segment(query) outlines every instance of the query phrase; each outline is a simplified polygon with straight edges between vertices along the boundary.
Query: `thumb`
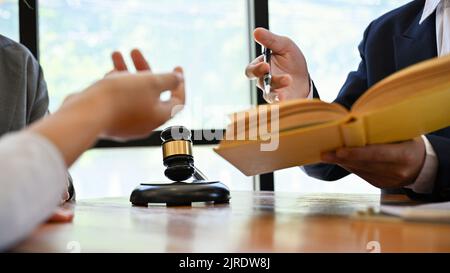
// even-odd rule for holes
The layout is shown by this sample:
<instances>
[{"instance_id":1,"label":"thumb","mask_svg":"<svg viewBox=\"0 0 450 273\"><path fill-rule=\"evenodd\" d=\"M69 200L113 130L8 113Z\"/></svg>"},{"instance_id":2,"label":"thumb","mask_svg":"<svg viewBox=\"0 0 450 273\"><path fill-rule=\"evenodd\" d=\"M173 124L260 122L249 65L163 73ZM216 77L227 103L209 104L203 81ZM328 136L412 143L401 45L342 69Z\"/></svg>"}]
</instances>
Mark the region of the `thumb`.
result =
<instances>
[{"instance_id":1,"label":"thumb","mask_svg":"<svg viewBox=\"0 0 450 273\"><path fill-rule=\"evenodd\" d=\"M170 111L172 116L173 116L177 113L183 110L186 98L185 97L185 83L183 80L177 87L171 90L171 96L170 100L162 102L161 101L161 105L165 111ZM174 73L178 74L182 76L183 76L184 72L182 68L178 67L174 69Z\"/></svg>"},{"instance_id":2,"label":"thumb","mask_svg":"<svg viewBox=\"0 0 450 273\"><path fill-rule=\"evenodd\" d=\"M185 103L186 98L185 97L185 86L184 75L184 71L182 67L176 67L174 70L174 72L182 76L183 77L183 81L178 86L178 87L172 90L171 99L173 104L176 105L184 105Z\"/></svg>"},{"instance_id":3,"label":"thumb","mask_svg":"<svg viewBox=\"0 0 450 273\"><path fill-rule=\"evenodd\" d=\"M149 72L145 72L143 73L139 73L145 78L149 85L150 86L156 91L163 92L176 89L184 82L184 78L183 74L176 72L160 74L152 74Z\"/></svg>"},{"instance_id":4,"label":"thumb","mask_svg":"<svg viewBox=\"0 0 450 273\"><path fill-rule=\"evenodd\" d=\"M254 32L254 36L256 41L263 46L272 50L274 53L279 54L283 54L287 53L292 46L293 42L289 38L277 35L264 28L257 28Z\"/></svg>"}]
</instances>

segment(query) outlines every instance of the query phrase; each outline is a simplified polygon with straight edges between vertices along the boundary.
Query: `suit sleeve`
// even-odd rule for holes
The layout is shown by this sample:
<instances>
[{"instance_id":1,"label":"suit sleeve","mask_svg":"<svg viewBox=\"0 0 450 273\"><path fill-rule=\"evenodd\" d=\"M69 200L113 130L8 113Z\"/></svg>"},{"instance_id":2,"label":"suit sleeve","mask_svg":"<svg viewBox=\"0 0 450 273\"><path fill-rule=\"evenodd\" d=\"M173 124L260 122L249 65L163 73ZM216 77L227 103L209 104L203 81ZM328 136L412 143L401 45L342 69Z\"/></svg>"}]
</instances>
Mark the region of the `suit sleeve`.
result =
<instances>
[{"instance_id":1,"label":"suit sleeve","mask_svg":"<svg viewBox=\"0 0 450 273\"><path fill-rule=\"evenodd\" d=\"M432 135L428 135L427 137L431 143L438 157L439 166L435 184L435 188L433 194L433 199L440 201L450 201L450 139L438 136Z\"/></svg>"},{"instance_id":2,"label":"suit sleeve","mask_svg":"<svg viewBox=\"0 0 450 273\"><path fill-rule=\"evenodd\" d=\"M29 79L35 79L35 82L29 83L28 90L28 96L30 103L29 109L27 109L28 113L28 117L27 124L31 124L45 116L48 112L49 103L49 99L47 87L42 68L33 57L29 56L32 58L31 63L27 68L27 72L30 76Z\"/></svg>"},{"instance_id":3,"label":"suit sleeve","mask_svg":"<svg viewBox=\"0 0 450 273\"><path fill-rule=\"evenodd\" d=\"M365 56L367 38L369 34L371 25L369 25L364 34L364 38L359 46L359 50L361 58L361 61L357 70L350 73L335 102L340 104L349 109L350 109L357 99L368 89L367 76L367 70ZM336 165L326 164L314 164L312 165L304 166L303 169L309 176L326 181L336 181L350 174L348 171ZM314 90L315 98L319 98L319 94L314 85Z\"/></svg>"}]
</instances>

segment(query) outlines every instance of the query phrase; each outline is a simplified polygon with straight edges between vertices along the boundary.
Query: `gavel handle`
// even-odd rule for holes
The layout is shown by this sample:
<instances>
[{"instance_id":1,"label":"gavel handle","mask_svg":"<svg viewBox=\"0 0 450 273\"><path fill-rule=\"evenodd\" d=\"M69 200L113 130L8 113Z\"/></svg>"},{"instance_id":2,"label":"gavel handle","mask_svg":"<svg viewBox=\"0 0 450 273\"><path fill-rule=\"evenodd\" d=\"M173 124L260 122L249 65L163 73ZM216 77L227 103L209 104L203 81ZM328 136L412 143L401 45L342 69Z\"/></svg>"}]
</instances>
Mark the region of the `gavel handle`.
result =
<instances>
[{"instance_id":1,"label":"gavel handle","mask_svg":"<svg viewBox=\"0 0 450 273\"><path fill-rule=\"evenodd\" d=\"M194 166L195 171L193 176L194 176L195 179L201 181L206 181L208 180L206 176L196 167Z\"/></svg>"}]
</instances>

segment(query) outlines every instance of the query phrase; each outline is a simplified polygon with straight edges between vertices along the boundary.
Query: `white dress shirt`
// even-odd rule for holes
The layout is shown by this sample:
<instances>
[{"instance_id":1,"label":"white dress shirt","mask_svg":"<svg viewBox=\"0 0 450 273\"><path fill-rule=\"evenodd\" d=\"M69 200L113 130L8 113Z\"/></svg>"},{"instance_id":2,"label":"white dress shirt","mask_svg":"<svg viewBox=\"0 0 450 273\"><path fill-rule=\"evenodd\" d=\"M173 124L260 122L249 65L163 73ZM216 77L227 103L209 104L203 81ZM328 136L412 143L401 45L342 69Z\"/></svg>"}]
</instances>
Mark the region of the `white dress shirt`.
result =
<instances>
[{"instance_id":1,"label":"white dress shirt","mask_svg":"<svg viewBox=\"0 0 450 273\"><path fill-rule=\"evenodd\" d=\"M431 16L436 11L436 26L437 52L439 57L450 54L450 0L426 0L422 17L419 23L420 25ZM426 157L424 166L419 176L414 184L408 187L417 193L426 194L432 193L434 188L434 184L438 170L439 162L435 151L428 139L424 135L423 137L426 147Z\"/></svg>"},{"instance_id":2,"label":"white dress shirt","mask_svg":"<svg viewBox=\"0 0 450 273\"><path fill-rule=\"evenodd\" d=\"M5 250L22 240L47 219L51 216L61 201L62 196L67 187L67 169L60 153L54 145L45 138L39 135L26 132L20 132L0 138L0 251Z\"/></svg>"},{"instance_id":3,"label":"white dress shirt","mask_svg":"<svg viewBox=\"0 0 450 273\"><path fill-rule=\"evenodd\" d=\"M436 11L436 26L437 48L438 56L442 56L450 54L450 0L426 0L423 13L419 24L421 24L431 16ZM412 189L415 192L421 194L429 194L433 192L435 179L437 174L439 162L435 151L428 139L424 136L422 136L426 149L426 158L422 169L414 184L406 188ZM313 85L311 81L310 92L308 96L309 99L313 99Z\"/></svg>"}]
</instances>

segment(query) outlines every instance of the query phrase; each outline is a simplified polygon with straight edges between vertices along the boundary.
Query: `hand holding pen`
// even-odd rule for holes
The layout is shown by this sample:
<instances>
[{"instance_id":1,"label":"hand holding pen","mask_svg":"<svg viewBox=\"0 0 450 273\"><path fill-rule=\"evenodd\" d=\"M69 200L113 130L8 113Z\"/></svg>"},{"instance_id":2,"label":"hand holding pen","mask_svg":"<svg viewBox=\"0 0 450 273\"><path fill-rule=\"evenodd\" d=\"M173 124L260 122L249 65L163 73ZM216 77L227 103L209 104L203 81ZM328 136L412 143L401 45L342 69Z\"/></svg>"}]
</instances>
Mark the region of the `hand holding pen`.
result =
<instances>
[{"instance_id":1,"label":"hand holding pen","mask_svg":"<svg viewBox=\"0 0 450 273\"><path fill-rule=\"evenodd\" d=\"M256 80L258 88L264 91L265 99L269 101L276 101L276 96L281 101L306 98L309 96L311 87L306 61L302 53L295 43L287 37L277 35L263 28L257 28L254 33L255 41L262 46L270 50L264 50L262 54L250 63L246 68L245 75L251 80Z\"/></svg>"}]
</instances>

